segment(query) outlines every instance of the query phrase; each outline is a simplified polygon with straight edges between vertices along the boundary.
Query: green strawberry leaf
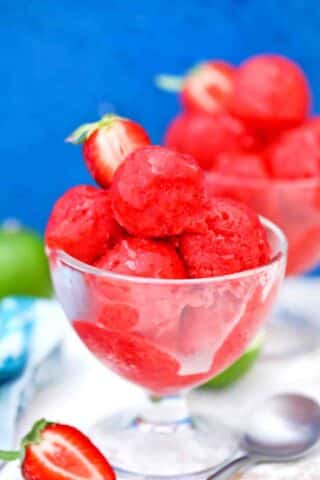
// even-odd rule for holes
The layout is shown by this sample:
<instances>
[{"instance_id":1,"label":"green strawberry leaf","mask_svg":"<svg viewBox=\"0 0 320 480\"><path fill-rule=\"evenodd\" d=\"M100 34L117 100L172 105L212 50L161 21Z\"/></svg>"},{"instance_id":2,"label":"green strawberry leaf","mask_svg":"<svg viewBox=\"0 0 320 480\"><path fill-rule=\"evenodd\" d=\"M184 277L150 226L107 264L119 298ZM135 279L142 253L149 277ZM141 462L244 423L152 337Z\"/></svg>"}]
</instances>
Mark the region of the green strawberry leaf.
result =
<instances>
[{"instance_id":1,"label":"green strawberry leaf","mask_svg":"<svg viewBox=\"0 0 320 480\"><path fill-rule=\"evenodd\" d=\"M35 422L30 432L22 439L21 444L21 449L18 451L8 451L0 450L0 460L7 462L19 460L23 460L25 453L26 449L29 445L36 444L40 443L41 439L41 432L51 423L44 420L46 419L42 419Z\"/></svg>"},{"instance_id":2,"label":"green strawberry leaf","mask_svg":"<svg viewBox=\"0 0 320 480\"><path fill-rule=\"evenodd\" d=\"M155 76L154 80L155 84L158 88L166 91L175 93L180 92L183 86L184 81L184 77L183 76L179 76L164 74L160 74Z\"/></svg>"},{"instance_id":3,"label":"green strawberry leaf","mask_svg":"<svg viewBox=\"0 0 320 480\"><path fill-rule=\"evenodd\" d=\"M69 143L78 144L80 144L84 142L99 126L99 122L93 122L95 123L90 123L84 124L77 128L72 134L67 137L65 141Z\"/></svg>"},{"instance_id":4,"label":"green strawberry leaf","mask_svg":"<svg viewBox=\"0 0 320 480\"><path fill-rule=\"evenodd\" d=\"M41 437L42 431L51 423L43 419L41 419L34 423L34 424L31 430L23 438L21 442L21 446L23 450L29 445L32 444L36 444L40 443L41 439Z\"/></svg>"},{"instance_id":5,"label":"green strawberry leaf","mask_svg":"<svg viewBox=\"0 0 320 480\"><path fill-rule=\"evenodd\" d=\"M87 140L93 132L99 129L104 128L110 128L115 120L119 120L123 118L112 114L105 114L100 120L96 122L88 123L82 125L75 130L71 135L67 137L65 141L74 144L80 144Z\"/></svg>"}]
</instances>

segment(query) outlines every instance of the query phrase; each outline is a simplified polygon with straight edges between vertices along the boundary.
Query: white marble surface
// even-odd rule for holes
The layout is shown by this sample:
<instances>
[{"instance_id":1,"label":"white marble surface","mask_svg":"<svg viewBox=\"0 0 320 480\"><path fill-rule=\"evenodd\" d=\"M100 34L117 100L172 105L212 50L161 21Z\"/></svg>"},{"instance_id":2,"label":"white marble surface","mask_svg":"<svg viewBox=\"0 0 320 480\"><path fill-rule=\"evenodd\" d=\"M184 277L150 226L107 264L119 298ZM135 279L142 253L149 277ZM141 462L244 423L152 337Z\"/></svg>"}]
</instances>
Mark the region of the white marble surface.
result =
<instances>
[{"instance_id":1,"label":"white marble surface","mask_svg":"<svg viewBox=\"0 0 320 480\"><path fill-rule=\"evenodd\" d=\"M144 394L139 388L126 382L113 374L97 362L86 350L67 324L65 356L59 377L55 382L38 393L20 422L19 430L24 433L37 418L44 417L51 420L70 423L84 429L95 422L97 418L111 414L115 411L144 402ZM261 399L275 392L282 391L296 391L306 393L320 400L320 352L316 351L289 361L260 361L244 379L230 389L219 392L198 392L191 395L189 400L191 408L212 415L216 414L221 420L238 427L245 421L247 412ZM272 465L256 467L245 473L242 478L248 480L320 480L320 454L297 463L285 465ZM290 305L297 304L297 309L305 309L293 283L287 285L284 294ZM320 280L306 284L305 288L314 300L312 307L314 313L319 311L316 305L320 300Z\"/></svg>"}]
</instances>

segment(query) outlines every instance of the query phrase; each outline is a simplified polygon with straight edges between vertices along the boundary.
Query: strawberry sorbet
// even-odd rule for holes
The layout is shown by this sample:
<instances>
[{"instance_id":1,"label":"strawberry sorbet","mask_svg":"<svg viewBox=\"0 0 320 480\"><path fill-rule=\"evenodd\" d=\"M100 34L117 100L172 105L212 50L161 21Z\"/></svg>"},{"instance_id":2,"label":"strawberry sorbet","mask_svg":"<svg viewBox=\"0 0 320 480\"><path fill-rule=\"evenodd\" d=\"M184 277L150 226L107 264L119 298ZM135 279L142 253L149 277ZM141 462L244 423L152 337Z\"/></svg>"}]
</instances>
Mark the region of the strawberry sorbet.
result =
<instances>
[{"instance_id":1,"label":"strawberry sorbet","mask_svg":"<svg viewBox=\"0 0 320 480\"><path fill-rule=\"evenodd\" d=\"M222 175L231 176L250 178L257 178L259 179L267 177L267 172L262 155L258 153L244 152L230 152L226 151L219 155L215 163L215 167L214 171Z\"/></svg>"},{"instance_id":2,"label":"strawberry sorbet","mask_svg":"<svg viewBox=\"0 0 320 480\"><path fill-rule=\"evenodd\" d=\"M130 154L116 172L111 189L114 215L117 220L129 233L141 237L165 237L186 232L202 231L205 225L204 218L204 200L203 175L193 158L162 147L152 146L139 149Z\"/></svg>"},{"instance_id":3,"label":"strawberry sorbet","mask_svg":"<svg viewBox=\"0 0 320 480\"><path fill-rule=\"evenodd\" d=\"M284 266L284 257L268 263L280 251L277 236L267 222L265 230L256 213L246 206L233 201L215 197L209 199L202 169L193 157L160 146L145 146L136 148L127 155L123 138L115 128L114 134L119 141L116 159L118 168L110 170L109 159L114 159L111 133L105 137L103 162L98 163L111 183L110 191L82 185L71 189L58 200L49 219L46 236L53 279L57 295L80 338L99 359L116 373L158 395L173 394L199 384L220 372L238 358L260 328L271 303ZM244 170L263 170L258 153L245 156L255 140L241 122L226 114L215 114L210 121L216 128L217 135L213 141L212 158L216 162L222 142L227 142L231 151L244 156ZM78 265L56 250L62 250L94 267ZM240 276L223 276L241 271ZM258 265L266 268L252 271ZM232 157L221 162L234 162ZM271 239L269 248L266 230Z\"/></svg>"},{"instance_id":4,"label":"strawberry sorbet","mask_svg":"<svg viewBox=\"0 0 320 480\"><path fill-rule=\"evenodd\" d=\"M96 266L105 270L116 272L121 274L155 278L173 278L179 279L187 277L185 268L175 249L170 244L163 241L158 241L146 239L133 238L129 238L123 240L118 244L96 263Z\"/></svg>"},{"instance_id":5,"label":"strawberry sorbet","mask_svg":"<svg viewBox=\"0 0 320 480\"><path fill-rule=\"evenodd\" d=\"M220 112L213 115L202 112L187 112L179 115L171 122L166 133L165 142L167 146L176 150L193 156L202 168L209 169L214 166L216 158L221 152L228 151L240 151L238 150L250 151L258 147L259 141L253 133L241 120L236 118L225 112Z\"/></svg>"},{"instance_id":6,"label":"strawberry sorbet","mask_svg":"<svg viewBox=\"0 0 320 480\"><path fill-rule=\"evenodd\" d=\"M306 119L310 110L311 97L308 82L303 72L298 65L287 58L277 55L257 55L246 60L236 71L234 75L234 93L231 102L231 110L237 117L241 118L248 124L268 130L283 129L298 125Z\"/></svg>"},{"instance_id":7,"label":"strawberry sorbet","mask_svg":"<svg viewBox=\"0 0 320 480\"><path fill-rule=\"evenodd\" d=\"M121 236L122 232L120 227L113 218L111 207L109 192L91 186L81 185L72 188L62 195L56 203L54 207L48 222L46 232L46 242L49 248L60 249L80 260L84 262L91 263L105 253L106 249L112 247Z\"/></svg>"},{"instance_id":8,"label":"strawberry sorbet","mask_svg":"<svg viewBox=\"0 0 320 480\"><path fill-rule=\"evenodd\" d=\"M208 232L201 234L185 234L181 236L180 243L181 253L188 268L190 276L194 278L215 276L234 273L253 268L266 264L269 259L269 247L265 231L256 214L249 208L242 204L229 200L214 198L211 203L211 207L207 218Z\"/></svg>"},{"instance_id":9,"label":"strawberry sorbet","mask_svg":"<svg viewBox=\"0 0 320 480\"><path fill-rule=\"evenodd\" d=\"M277 138L268 148L266 158L268 167L272 176L278 179L292 180L316 177L320 176L320 122L318 118L301 126L286 132Z\"/></svg>"}]
</instances>

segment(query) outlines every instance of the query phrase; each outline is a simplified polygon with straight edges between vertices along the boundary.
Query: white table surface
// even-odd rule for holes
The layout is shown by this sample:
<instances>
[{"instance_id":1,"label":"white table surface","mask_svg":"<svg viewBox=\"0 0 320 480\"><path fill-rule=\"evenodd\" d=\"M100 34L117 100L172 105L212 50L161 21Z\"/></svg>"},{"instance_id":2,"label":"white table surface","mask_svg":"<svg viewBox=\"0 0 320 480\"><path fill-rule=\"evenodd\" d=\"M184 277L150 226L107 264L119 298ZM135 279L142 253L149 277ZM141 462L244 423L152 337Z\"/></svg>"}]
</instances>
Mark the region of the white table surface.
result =
<instances>
[{"instance_id":1,"label":"white table surface","mask_svg":"<svg viewBox=\"0 0 320 480\"><path fill-rule=\"evenodd\" d=\"M50 420L65 422L86 429L99 418L111 414L117 410L142 403L145 397L143 391L118 377L101 365L87 351L66 322L66 337L63 364L59 378L37 394L21 420L19 429L24 433L35 420L44 417ZM189 401L191 408L211 415L218 414L219 418L232 425L239 426L246 420L246 412L250 411L258 401L271 394L279 391L304 392L320 400L320 352L316 351L290 361L272 362L260 361L244 379L229 389L217 392L198 392L191 395ZM278 465L258 466L243 474L240 479L253 480L320 480L320 453L299 462L286 465ZM314 312L320 311L316 306L317 300L320 304L320 280L309 282L305 287L315 300L312 306ZM289 282L284 293L291 305L296 302L298 309L303 306L299 297L295 290L295 282Z\"/></svg>"}]
</instances>

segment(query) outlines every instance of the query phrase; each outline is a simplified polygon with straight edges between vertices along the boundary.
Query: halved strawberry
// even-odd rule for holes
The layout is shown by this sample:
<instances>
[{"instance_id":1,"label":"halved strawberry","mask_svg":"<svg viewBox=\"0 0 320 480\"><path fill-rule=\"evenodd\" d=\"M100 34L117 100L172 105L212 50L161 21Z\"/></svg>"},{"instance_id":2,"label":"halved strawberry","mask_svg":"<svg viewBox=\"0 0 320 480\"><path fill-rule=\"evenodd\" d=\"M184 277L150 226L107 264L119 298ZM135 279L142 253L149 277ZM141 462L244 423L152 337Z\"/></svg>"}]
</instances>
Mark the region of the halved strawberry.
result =
<instances>
[{"instance_id":1,"label":"halved strawberry","mask_svg":"<svg viewBox=\"0 0 320 480\"><path fill-rule=\"evenodd\" d=\"M187 111L200 111L210 113L215 113L226 109L233 93L233 79L235 68L227 62L217 60L215 61L209 61L201 63L189 71L185 77L179 77L167 75L159 75L157 78L157 85L165 90L177 91L181 91L181 103Z\"/></svg>"},{"instance_id":2,"label":"halved strawberry","mask_svg":"<svg viewBox=\"0 0 320 480\"><path fill-rule=\"evenodd\" d=\"M0 451L0 459L7 461L11 461L21 459L21 471L25 480L110 480L115 480L115 473L103 455L83 433L71 426L48 422L43 419L35 423L32 429L24 438L21 443L21 450L12 452Z\"/></svg>"},{"instance_id":3,"label":"halved strawberry","mask_svg":"<svg viewBox=\"0 0 320 480\"><path fill-rule=\"evenodd\" d=\"M185 109L190 111L202 111L210 113L214 113L223 110L227 107L233 92L233 79L235 68L231 65L222 61L210 61L199 64L199 66L192 70L185 80L181 92L181 102Z\"/></svg>"},{"instance_id":4,"label":"halved strawberry","mask_svg":"<svg viewBox=\"0 0 320 480\"><path fill-rule=\"evenodd\" d=\"M115 171L129 153L140 147L145 146L150 144L150 140L145 130L138 124L128 119L112 115L106 115L96 122L82 125L69 136L66 141L76 144L83 143L83 155L89 171L97 183L101 186L106 188L110 186Z\"/></svg>"}]
</instances>

